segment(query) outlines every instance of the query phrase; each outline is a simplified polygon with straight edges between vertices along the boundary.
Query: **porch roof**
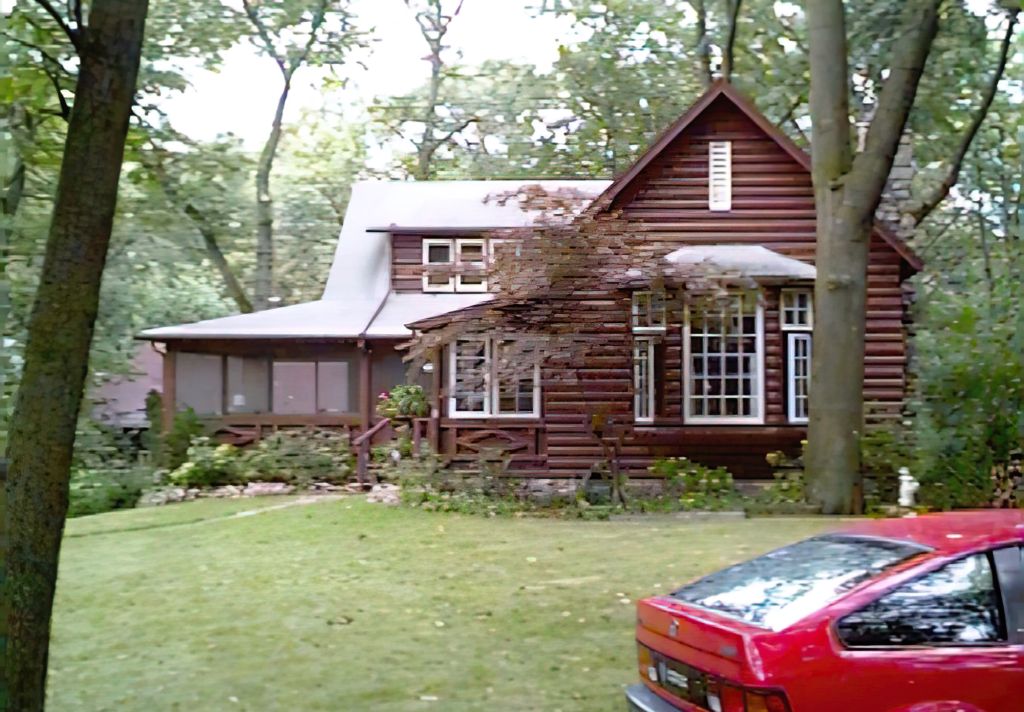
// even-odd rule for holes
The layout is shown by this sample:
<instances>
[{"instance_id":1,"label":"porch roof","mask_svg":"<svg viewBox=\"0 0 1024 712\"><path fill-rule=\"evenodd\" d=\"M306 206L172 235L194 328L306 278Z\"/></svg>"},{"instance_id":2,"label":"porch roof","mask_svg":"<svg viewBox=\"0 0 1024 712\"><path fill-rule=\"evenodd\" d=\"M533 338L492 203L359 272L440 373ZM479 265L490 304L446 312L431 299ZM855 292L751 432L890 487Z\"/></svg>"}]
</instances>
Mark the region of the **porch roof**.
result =
<instances>
[{"instance_id":1,"label":"porch roof","mask_svg":"<svg viewBox=\"0 0 1024 712\"><path fill-rule=\"evenodd\" d=\"M702 277L735 277L777 281L806 281L816 279L816 268L810 264L757 245L716 244L712 245L688 246L677 249L666 256L664 260L681 271L684 277L688 273Z\"/></svg>"},{"instance_id":2,"label":"porch roof","mask_svg":"<svg viewBox=\"0 0 1024 712\"><path fill-rule=\"evenodd\" d=\"M475 305L493 298L491 294L445 294L397 293L391 292L380 302L361 301L319 300L257 312L145 330L140 335L141 339L156 341L198 339L234 339L319 338L337 339L374 338L405 338L412 334L405 324Z\"/></svg>"}]
</instances>

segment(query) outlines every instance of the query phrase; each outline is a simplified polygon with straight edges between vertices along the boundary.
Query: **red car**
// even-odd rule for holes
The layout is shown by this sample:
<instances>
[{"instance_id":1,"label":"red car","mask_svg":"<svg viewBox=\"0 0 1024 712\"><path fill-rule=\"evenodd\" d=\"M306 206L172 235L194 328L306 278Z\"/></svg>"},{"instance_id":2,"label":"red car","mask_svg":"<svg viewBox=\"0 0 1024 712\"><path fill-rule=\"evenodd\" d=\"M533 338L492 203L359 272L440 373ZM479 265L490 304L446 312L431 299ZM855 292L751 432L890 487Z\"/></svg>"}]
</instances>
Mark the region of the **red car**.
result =
<instances>
[{"instance_id":1,"label":"red car","mask_svg":"<svg viewBox=\"0 0 1024 712\"><path fill-rule=\"evenodd\" d=\"M645 599L638 604L637 643L641 683L626 690L629 710L647 712L697 711L724 712L1024 712L1024 511L993 510L861 522L841 532L815 537L707 576L668 595Z\"/></svg>"}]
</instances>

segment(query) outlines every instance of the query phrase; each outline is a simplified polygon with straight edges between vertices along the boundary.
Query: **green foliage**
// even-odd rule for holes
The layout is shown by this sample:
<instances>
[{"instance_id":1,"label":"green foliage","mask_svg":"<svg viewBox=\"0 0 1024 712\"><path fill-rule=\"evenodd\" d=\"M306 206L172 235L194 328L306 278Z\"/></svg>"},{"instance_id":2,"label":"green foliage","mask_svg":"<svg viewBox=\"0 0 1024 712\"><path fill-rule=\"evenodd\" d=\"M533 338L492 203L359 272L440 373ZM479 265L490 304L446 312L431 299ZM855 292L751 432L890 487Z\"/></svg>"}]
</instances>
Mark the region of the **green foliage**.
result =
<instances>
[{"instance_id":1,"label":"green foliage","mask_svg":"<svg viewBox=\"0 0 1024 712\"><path fill-rule=\"evenodd\" d=\"M315 429L281 430L260 440L255 444L241 451L239 466L250 480L282 482L306 487L314 482L343 483L347 482L353 470L353 460L347 435L336 431Z\"/></svg>"},{"instance_id":2,"label":"green foliage","mask_svg":"<svg viewBox=\"0 0 1024 712\"><path fill-rule=\"evenodd\" d=\"M184 464L189 458L189 449L194 440L204 432L204 426L191 407L176 413L169 432L161 435L157 460L158 464L165 469L174 470Z\"/></svg>"},{"instance_id":3,"label":"green foliage","mask_svg":"<svg viewBox=\"0 0 1024 712\"><path fill-rule=\"evenodd\" d=\"M732 476L725 467L711 468L691 461L684 457L672 457L657 460L650 466L650 471L663 479L664 497L684 510L718 510L735 508L739 499Z\"/></svg>"},{"instance_id":4,"label":"green foliage","mask_svg":"<svg viewBox=\"0 0 1024 712\"><path fill-rule=\"evenodd\" d=\"M134 508L144 489L153 485L153 474L148 468L135 467L133 468L89 469L77 469L72 474L70 484L68 517L84 516L119 509Z\"/></svg>"},{"instance_id":5,"label":"green foliage","mask_svg":"<svg viewBox=\"0 0 1024 712\"><path fill-rule=\"evenodd\" d=\"M193 439L187 451L187 460L169 474L169 478L172 483L187 488L196 488L244 484L247 479L246 474L239 457L237 448L229 444L219 444L207 437L198 437Z\"/></svg>"},{"instance_id":6,"label":"green foliage","mask_svg":"<svg viewBox=\"0 0 1024 712\"><path fill-rule=\"evenodd\" d=\"M429 404L423 387L419 385L396 385L388 392L384 392L379 395L376 409L378 414L385 418L409 417L425 417L429 412Z\"/></svg>"}]
</instances>

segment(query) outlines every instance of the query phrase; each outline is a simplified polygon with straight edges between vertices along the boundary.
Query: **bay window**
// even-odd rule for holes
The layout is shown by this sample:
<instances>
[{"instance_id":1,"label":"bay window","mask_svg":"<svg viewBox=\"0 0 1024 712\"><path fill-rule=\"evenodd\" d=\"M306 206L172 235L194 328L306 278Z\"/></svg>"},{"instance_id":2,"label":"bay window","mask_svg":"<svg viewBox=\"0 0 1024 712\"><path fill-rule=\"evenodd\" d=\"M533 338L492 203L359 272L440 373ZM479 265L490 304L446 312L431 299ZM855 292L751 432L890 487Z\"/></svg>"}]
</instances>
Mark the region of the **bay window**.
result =
<instances>
[{"instance_id":1,"label":"bay window","mask_svg":"<svg viewBox=\"0 0 1024 712\"><path fill-rule=\"evenodd\" d=\"M456 340L449 348L449 416L454 417L540 417L540 379L539 356L534 346L510 339L481 337Z\"/></svg>"},{"instance_id":2,"label":"bay window","mask_svg":"<svg viewBox=\"0 0 1024 712\"><path fill-rule=\"evenodd\" d=\"M739 293L733 292L723 299L705 299L688 304L684 337L684 377L685 419L691 423L725 424L734 423L762 423L764 418L763 391L764 355L763 310L757 293L749 292Z\"/></svg>"}]
</instances>

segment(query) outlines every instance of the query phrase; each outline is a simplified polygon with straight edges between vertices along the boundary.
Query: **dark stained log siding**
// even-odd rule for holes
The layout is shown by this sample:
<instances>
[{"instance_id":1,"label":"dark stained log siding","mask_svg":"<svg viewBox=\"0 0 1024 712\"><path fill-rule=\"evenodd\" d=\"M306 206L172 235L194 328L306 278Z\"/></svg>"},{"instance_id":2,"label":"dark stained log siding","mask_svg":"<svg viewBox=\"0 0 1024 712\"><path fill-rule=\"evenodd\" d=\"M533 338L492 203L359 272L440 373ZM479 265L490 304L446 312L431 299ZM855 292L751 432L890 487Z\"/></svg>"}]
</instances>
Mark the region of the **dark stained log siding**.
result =
<instances>
[{"instance_id":1,"label":"dark stained log siding","mask_svg":"<svg viewBox=\"0 0 1024 712\"><path fill-rule=\"evenodd\" d=\"M408 234L392 234L391 239L391 272L392 288L397 292L422 292L423 257L422 248L423 236Z\"/></svg>"},{"instance_id":2,"label":"dark stained log siding","mask_svg":"<svg viewBox=\"0 0 1024 712\"><path fill-rule=\"evenodd\" d=\"M815 211L811 177L806 170L730 101L720 97L621 193L610 209L637 224L645 237L666 252L679 246L705 244L757 244L813 264L815 253ZM633 427L623 447L623 465L635 475L643 475L653 458L674 455L711 465L724 465L739 477L764 477L770 473L764 455L780 449L795 455L807 429L787 422L785 383L785 336L780 323L780 289L764 288L765 420L763 425L684 425L682 418L682 314L670 314L668 331L658 352L663 358L660 408L655 424ZM599 292L579 296L571 312L563 317L584 325L582 332L601 338L571 363L543 369L543 438L537 436L538 452L526 467L526 473L576 477L602 459L601 449L586 431L586 417L599 410L618 416L624 423L632 420L632 355L628 295ZM892 246L876 235L871 239L869 268L865 392L870 423L900 415L906 388L906 354L904 288L905 264ZM733 141L733 191L731 212L708 211L708 141ZM395 289L411 283L399 258L420 261L412 247L395 242ZM501 420L478 423L502 429ZM461 421L445 421L458 428Z\"/></svg>"}]
</instances>

